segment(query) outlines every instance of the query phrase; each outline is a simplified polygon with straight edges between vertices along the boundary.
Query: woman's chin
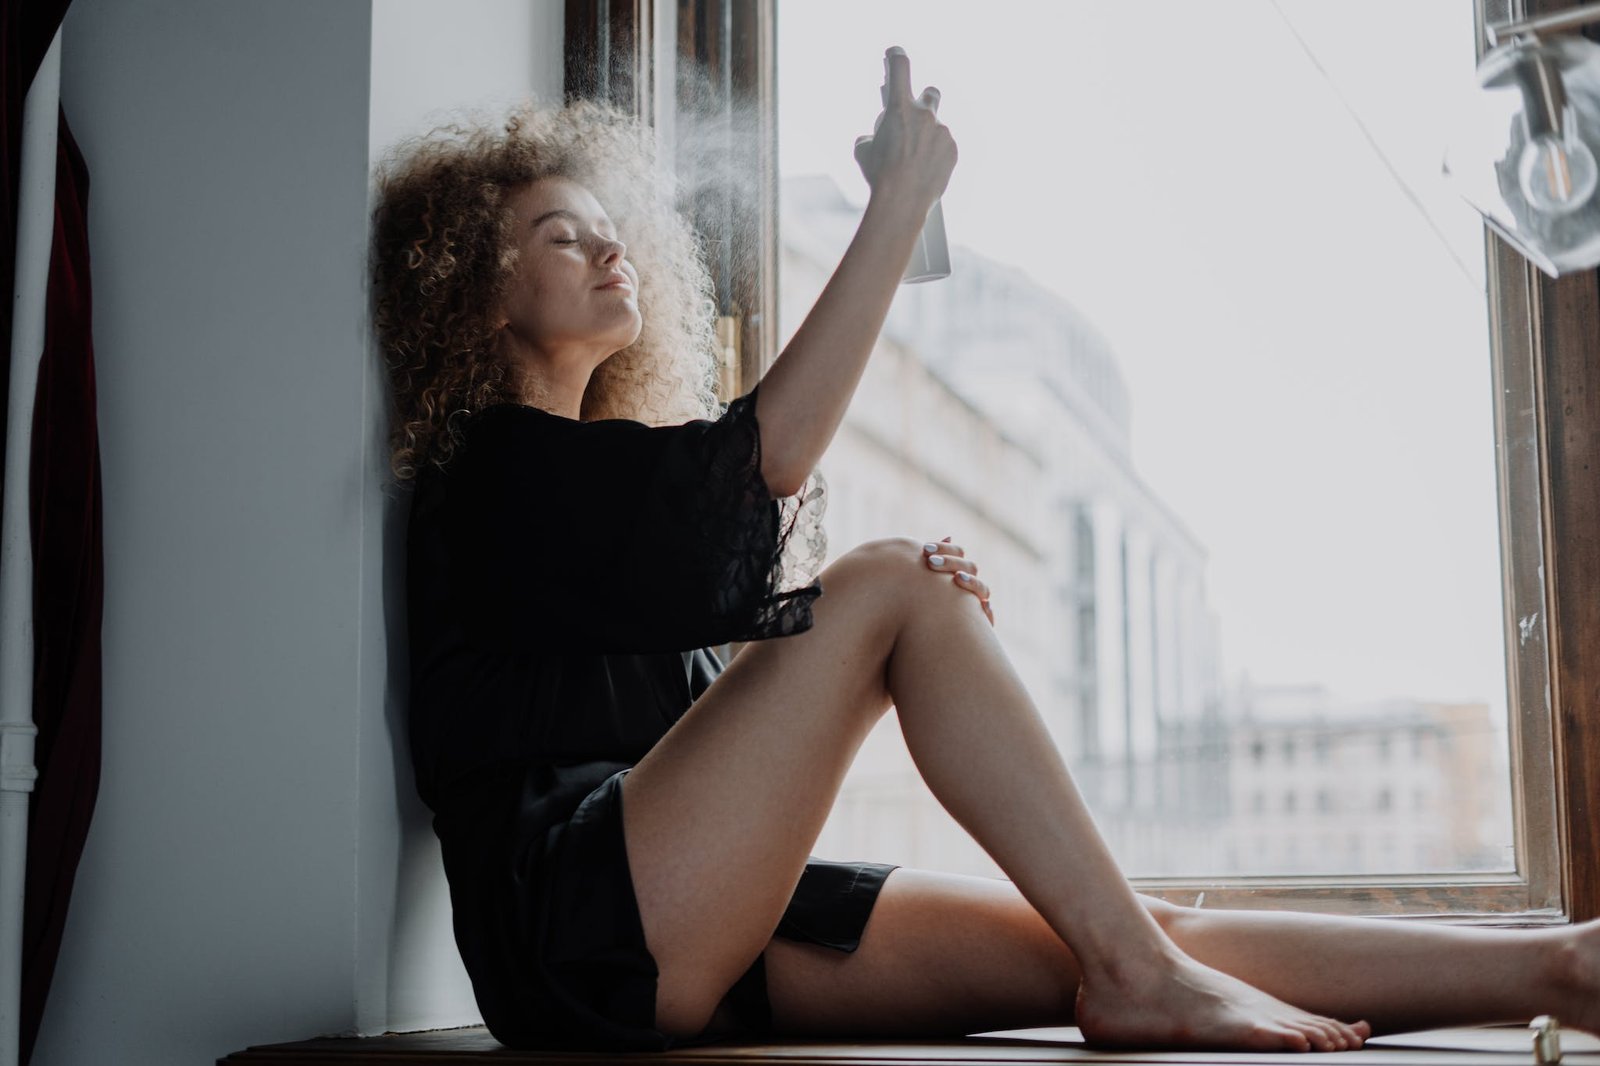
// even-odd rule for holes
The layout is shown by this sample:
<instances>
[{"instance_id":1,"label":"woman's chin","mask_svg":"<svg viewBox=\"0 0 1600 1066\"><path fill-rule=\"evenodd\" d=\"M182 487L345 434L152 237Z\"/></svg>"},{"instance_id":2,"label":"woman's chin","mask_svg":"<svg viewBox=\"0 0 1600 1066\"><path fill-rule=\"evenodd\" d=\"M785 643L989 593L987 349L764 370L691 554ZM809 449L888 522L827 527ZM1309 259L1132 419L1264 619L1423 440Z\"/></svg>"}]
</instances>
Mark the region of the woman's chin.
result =
<instances>
[{"instance_id":1,"label":"woman's chin","mask_svg":"<svg viewBox=\"0 0 1600 1066\"><path fill-rule=\"evenodd\" d=\"M620 334L623 340L620 347L625 348L635 343L642 333L642 316L634 308L629 325Z\"/></svg>"},{"instance_id":2,"label":"woman's chin","mask_svg":"<svg viewBox=\"0 0 1600 1066\"><path fill-rule=\"evenodd\" d=\"M624 331L611 335L607 345L612 351L606 358L608 359L613 355L633 345L641 335L642 330L636 328L630 331Z\"/></svg>"}]
</instances>

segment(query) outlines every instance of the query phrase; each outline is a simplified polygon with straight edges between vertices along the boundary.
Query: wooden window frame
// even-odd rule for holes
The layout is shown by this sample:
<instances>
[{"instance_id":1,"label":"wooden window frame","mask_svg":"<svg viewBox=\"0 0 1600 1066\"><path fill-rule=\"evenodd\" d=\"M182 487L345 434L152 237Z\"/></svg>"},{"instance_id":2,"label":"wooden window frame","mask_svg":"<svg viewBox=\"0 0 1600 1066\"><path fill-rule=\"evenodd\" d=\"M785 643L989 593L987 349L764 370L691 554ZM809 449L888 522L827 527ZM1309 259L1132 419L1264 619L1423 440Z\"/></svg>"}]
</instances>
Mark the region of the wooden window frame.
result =
<instances>
[{"instance_id":1,"label":"wooden window frame","mask_svg":"<svg viewBox=\"0 0 1600 1066\"><path fill-rule=\"evenodd\" d=\"M653 115L654 93L653 0L566 0L564 15L564 96L568 102L580 98L600 99L638 115Z\"/></svg>"},{"instance_id":2,"label":"wooden window frame","mask_svg":"<svg viewBox=\"0 0 1600 1066\"><path fill-rule=\"evenodd\" d=\"M1600 568L1600 357L1600 271L1592 270L1553 279L1510 252L1525 309L1514 331L1529 345L1540 380L1536 396L1544 457L1546 588L1551 646L1551 742L1560 862L1559 874L1568 916L1575 922L1600 917L1600 821L1594 814L1600 792ZM1532 0L1527 15L1544 14L1576 6L1576 0Z\"/></svg>"},{"instance_id":3,"label":"wooden window frame","mask_svg":"<svg viewBox=\"0 0 1600 1066\"><path fill-rule=\"evenodd\" d=\"M727 151L713 161L673 157L684 188L698 190L693 202L682 206L705 245L715 291L724 356L721 397L726 402L748 391L777 357L778 205L776 104L776 0L658 0L603 0L566 0L564 95L602 99L658 125L678 101L656 98L662 74L669 85L677 85L679 69L693 71L697 108L729 121L706 126L728 130ZM756 175L754 182L702 181L694 167L719 164L740 175ZM657 40L664 28L676 30L673 41ZM734 186L752 195L730 195Z\"/></svg>"},{"instance_id":4,"label":"wooden window frame","mask_svg":"<svg viewBox=\"0 0 1600 1066\"><path fill-rule=\"evenodd\" d=\"M1177 902L1210 906L1358 913L1490 925L1551 925L1600 917L1600 821L1592 810L1600 788L1600 408L1600 308L1600 271L1549 279L1486 227L1485 245L1502 519L1516 872L1506 874L1135 880L1139 890ZM566 95L599 97L652 118L674 102L655 99L656 62L686 63L708 75L711 108L753 108L762 121L730 148L732 164L761 176L759 193L751 204L704 199L692 204L692 220L708 244L720 311L733 326L723 399L746 393L776 357L777 230L776 0L659 0L671 10L654 8L655 0L567 0ZM1481 51L1486 3L1531 16L1574 6L1580 0L1474 0ZM662 15L676 18L671 52L655 47ZM1510 637L1530 615L1546 620L1513 646Z\"/></svg>"}]
</instances>

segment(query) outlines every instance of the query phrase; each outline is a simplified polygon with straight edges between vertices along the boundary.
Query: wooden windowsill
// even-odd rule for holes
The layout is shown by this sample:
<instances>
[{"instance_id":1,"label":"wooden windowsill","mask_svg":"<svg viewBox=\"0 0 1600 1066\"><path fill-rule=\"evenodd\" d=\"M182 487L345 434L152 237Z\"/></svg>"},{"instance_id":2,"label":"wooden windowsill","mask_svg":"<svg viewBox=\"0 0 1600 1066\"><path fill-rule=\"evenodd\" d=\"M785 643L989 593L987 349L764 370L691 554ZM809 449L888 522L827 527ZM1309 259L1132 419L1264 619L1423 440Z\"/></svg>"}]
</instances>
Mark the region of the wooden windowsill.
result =
<instances>
[{"instance_id":1,"label":"wooden windowsill","mask_svg":"<svg viewBox=\"0 0 1600 1066\"><path fill-rule=\"evenodd\" d=\"M789 1040L770 1044L730 1042L660 1053L518 1052L501 1046L481 1027L362 1038L328 1038L250 1048L219 1060L218 1066L277 1064L281 1066L399 1066L465 1066L482 1062L521 1064L654 1061L715 1064L764 1061L792 1065L863 1066L888 1063L980 1064L1043 1062L1090 1063L1209 1063L1262 1064L1356 1063L1365 1066L1527 1066L1533 1062L1530 1031L1519 1027L1449 1029L1376 1038L1362 1051L1309 1055L1196 1052L1108 1052L1085 1049L1074 1027L1016 1030L945 1040L910 1042L890 1040ZM1600 1039L1565 1031L1562 1035L1563 1062L1569 1066L1600 1066Z\"/></svg>"}]
</instances>

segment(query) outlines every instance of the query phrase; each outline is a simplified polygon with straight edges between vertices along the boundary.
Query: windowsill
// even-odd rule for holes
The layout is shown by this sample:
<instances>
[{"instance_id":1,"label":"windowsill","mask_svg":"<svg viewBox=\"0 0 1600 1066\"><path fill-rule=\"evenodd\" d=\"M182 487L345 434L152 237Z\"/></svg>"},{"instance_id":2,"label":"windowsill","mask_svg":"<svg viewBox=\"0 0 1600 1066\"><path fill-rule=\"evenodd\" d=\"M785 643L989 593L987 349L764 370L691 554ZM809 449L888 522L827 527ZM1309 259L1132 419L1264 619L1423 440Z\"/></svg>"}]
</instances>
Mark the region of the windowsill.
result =
<instances>
[{"instance_id":1,"label":"windowsill","mask_svg":"<svg viewBox=\"0 0 1600 1066\"><path fill-rule=\"evenodd\" d=\"M346 1063L364 1066L446 1064L453 1066L480 1061L516 1064L659 1060L696 1063L779 1062L787 1066L892 1063L976 1064L1050 1062L1296 1064L1345 1062L1376 1066L1526 1066L1532 1062L1531 1033L1526 1028L1509 1026L1436 1030L1375 1038L1362 1051L1308 1054L1280 1053L1093 1051L1083 1046L1075 1027L1041 1028L995 1032L958 1039L921 1041L788 1039L770 1044L728 1042L655 1054L606 1055L592 1052L514 1052L502 1047L480 1027L355 1039L323 1039L250 1048L219 1060L219 1066L242 1066L247 1063L304 1066ZM1567 1031L1562 1033L1563 1062L1571 1066L1600 1066L1600 1039Z\"/></svg>"}]
</instances>

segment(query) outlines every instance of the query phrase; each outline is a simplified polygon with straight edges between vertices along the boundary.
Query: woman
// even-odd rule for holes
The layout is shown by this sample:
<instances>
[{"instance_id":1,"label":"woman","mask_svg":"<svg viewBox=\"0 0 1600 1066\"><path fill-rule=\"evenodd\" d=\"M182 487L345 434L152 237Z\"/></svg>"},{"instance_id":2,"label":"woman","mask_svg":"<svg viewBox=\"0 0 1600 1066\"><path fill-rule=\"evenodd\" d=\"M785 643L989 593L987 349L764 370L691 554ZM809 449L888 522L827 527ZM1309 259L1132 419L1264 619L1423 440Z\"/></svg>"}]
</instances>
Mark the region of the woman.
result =
<instances>
[{"instance_id":1,"label":"woman","mask_svg":"<svg viewBox=\"0 0 1600 1066\"><path fill-rule=\"evenodd\" d=\"M930 203L942 193L957 156L931 89L913 99L906 60L895 57L884 124L856 152L873 192L856 237L807 319L759 384L720 411L707 276L635 122L591 104L515 113L500 132L479 124L403 143L382 176L374 249L375 320L391 366L397 404L394 473L415 483L409 546L413 762L442 846L458 942L489 1030L510 1046L657 1049L761 1033L928 1036L1074 1023L1099 1044L1328 1050L1358 1048L1372 1032L1558 1015L1569 1026L1600 1029L1600 928L1499 931L1276 913L1196 911L1136 896L1116 867L993 630L988 587L959 543L890 538L857 547L814 576L804 555L819 492L811 473L842 419ZM891 705L929 789L1011 877L979 878L809 856L859 744ZM751 641L725 669L708 646Z\"/></svg>"}]
</instances>

